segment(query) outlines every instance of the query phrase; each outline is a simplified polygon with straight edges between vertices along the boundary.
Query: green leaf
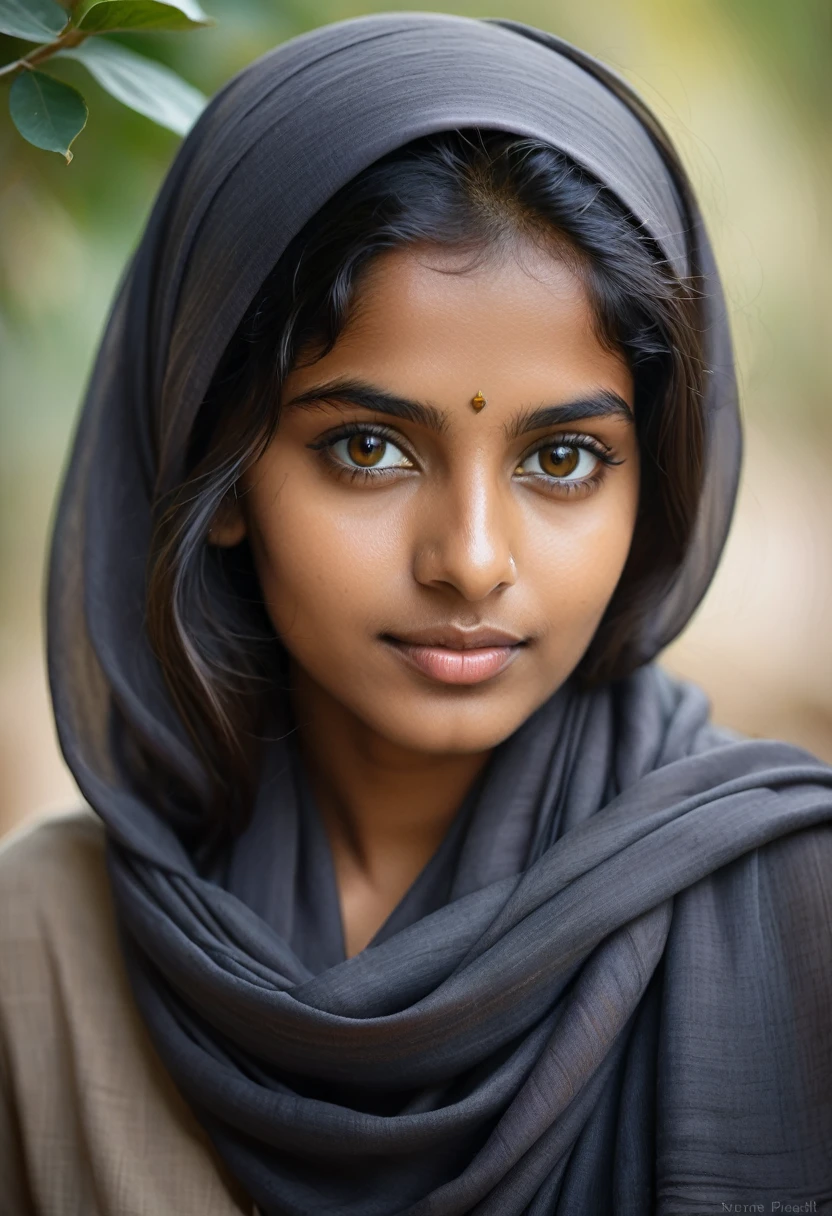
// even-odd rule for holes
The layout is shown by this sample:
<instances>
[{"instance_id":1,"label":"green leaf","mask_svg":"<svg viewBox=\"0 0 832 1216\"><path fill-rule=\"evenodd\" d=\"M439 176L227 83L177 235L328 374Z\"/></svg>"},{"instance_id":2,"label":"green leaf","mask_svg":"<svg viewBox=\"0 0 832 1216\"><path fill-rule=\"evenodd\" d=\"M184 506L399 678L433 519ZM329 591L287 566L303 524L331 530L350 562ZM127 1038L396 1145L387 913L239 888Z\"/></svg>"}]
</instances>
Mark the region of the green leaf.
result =
<instances>
[{"instance_id":1,"label":"green leaf","mask_svg":"<svg viewBox=\"0 0 832 1216\"><path fill-rule=\"evenodd\" d=\"M183 30L213 23L202 10L196 0L82 0L75 13L75 24L80 29L90 32L141 30Z\"/></svg>"},{"instance_id":2,"label":"green leaf","mask_svg":"<svg viewBox=\"0 0 832 1216\"><path fill-rule=\"evenodd\" d=\"M61 153L69 164L73 156L70 146L87 122L88 110L85 101L77 90L41 72L29 70L17 77L10 88L9 104L12 120L23 137L39 148Z\"/></svg>"},{"instance_id":3,"label":"green leaf","mask_svg":"<svg viewBox=\"0 0 832 1216\"><path fill-rule=\"evenodd\" d=\"M0 0L0 32L30 41L39 42L50 42L66 27L69 18L67 12L53 0Z\"/></svg>"},{"instance_id":4,"label":"green leaf","mask_svg":"<svg viewBox=\"0 0 832 1216\"><path fill-rule=\"evenodd\" d=\"M116 99L160 124L182 135L188 131L206 104L206 97L168 68L127 49L119 44L95 37L76 47L60 52L55 56L73 59L82 63L99 83Z\"/></svg>"}]
</instances>

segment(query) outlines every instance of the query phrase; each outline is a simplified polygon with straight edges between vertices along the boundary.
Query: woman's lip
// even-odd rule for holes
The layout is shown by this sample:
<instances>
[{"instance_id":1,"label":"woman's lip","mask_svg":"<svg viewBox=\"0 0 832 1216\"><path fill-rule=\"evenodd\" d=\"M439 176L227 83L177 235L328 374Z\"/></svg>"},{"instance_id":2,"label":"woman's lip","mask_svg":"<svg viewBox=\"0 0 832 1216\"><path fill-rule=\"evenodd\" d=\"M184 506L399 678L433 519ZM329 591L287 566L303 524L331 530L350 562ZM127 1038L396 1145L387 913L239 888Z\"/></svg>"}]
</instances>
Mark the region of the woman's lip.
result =
<instances>
[{"instance_id":1,"label":"woman's lip","mask_svg":"<svg viewBox=\"0 0 832 1216\"><path fill-rule=\"evenodd\" d=\"M389 637L388 642L409 664L428 677L445 684L471 685L491 678L506 668L519 653L522 643L460 650L437 646L406 643Z\"/></svg>"}]
</instances>

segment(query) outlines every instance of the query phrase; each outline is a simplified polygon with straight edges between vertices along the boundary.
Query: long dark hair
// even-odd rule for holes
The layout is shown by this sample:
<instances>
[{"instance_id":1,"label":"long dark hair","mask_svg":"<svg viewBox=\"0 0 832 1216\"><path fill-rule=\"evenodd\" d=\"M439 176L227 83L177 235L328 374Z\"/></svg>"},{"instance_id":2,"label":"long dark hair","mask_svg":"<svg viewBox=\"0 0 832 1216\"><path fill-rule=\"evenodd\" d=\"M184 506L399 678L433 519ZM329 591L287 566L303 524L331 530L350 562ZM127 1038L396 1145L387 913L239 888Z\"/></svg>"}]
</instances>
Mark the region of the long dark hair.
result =
<instances>
[{"instance_id":1,"label":"long dark hair","mask_svg":"<svg viewBox=\"0 0 832 1216\"><path fill-rule=\"evenodd\" d=\"M171 783L171 803L199 802L202 821L214 834L238 831L245 823L257 783L259 742L280 698L286 657L265 612L247 541L225 550L205 542L209 525L244 469L263 452L277 424L281 382L300 358L309 363L331 350L346 320L364 269L383 251L419 243L485 254L501 243L519 236L551 242L554 255L571 259L588 289L601 342L625 355L634 375L636 427L642 456L641 500L631 553L608 610L575 675L585 682L622 678L640 662L636 642L643 613L682 560L691 535L702 483L704 435L701 401L702 351L696 281L679 280L656 244L607 188L559 151L540 141L495 131L462 130L420 138L371 165L332 197L290 244L252 302L220 362L193 431L183 483L156 502L147 581L147 623L150 640L175 703L206 772L212 802ZM138 769L151 762L136 752Z\"/></svg>"}]
</instances>

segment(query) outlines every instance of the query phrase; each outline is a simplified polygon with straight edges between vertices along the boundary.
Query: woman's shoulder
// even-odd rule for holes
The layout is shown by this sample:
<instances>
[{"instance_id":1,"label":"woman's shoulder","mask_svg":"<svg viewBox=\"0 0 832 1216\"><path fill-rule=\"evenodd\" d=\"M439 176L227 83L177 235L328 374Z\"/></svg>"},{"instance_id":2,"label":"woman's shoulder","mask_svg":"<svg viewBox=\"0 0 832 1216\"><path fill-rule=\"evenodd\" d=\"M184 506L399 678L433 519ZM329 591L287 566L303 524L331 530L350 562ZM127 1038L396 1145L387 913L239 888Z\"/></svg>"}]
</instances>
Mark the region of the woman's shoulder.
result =
<instances>
[{"instance_id":1,"label":"woman's shoulder","mask_svg":"<svg viewBox=\"0 0 832 1216\"><path fill-rule=\"evenodd\" d=\"M78 849L85 853L91 849L100 856L104 852L105 830L101 820L88 805L82 804L71 810L48 813L34 817L0 838L0 874L5 878L21 859L36 864L52 864L69 849L74 851Z\"/></svg>"},{"instance_id":2,"label":"woman's shoulder","mask_svg":"<svg viewBox=\"0 0 832 1216\"><path fill-rule=\"evenodd\" d=\"M753 895L753 908L758 918L766 911L781 936L797 941L811 933L817 945L822 940L832 946L832 888L829 883L832 872L832 817L782 834L744 855L724 871L726 894L736 899L737 892L744 891L750 901Z\"/></svg>"},{"instance_id":3,"label":"woman's shoulder","mask_svg":"<svg viewBox=\"0 0 832 1216\"><path fill-rule=\"evenodd\" d=\"M122 957L107 869L105 828L91 810L85 808L40 819L0 842L0 1176L15 1196L34 1195L34 1204L20 1198L13 1210L59 1216L69 1210L105 1216L118 1212L176 1212L186 1216L238 1216L251 1211L250 1203L229 1175L156 1055L134 1003Z\"/></svg>"},{"instance_id":4,"label":"woman's shoulder","mask_svg":"<svg viewBox=\"0 0 832 1216\"><path fill-rule=\"evenodd\" d=\"M677 895L664 958L660 1061L664 1127L672 1129L665 1138L663 1160L676 1204L685 1193L682 1180L708 1162L713 1174L714 1193L739 1200L750 1194L783 1195L783 1181L827 1178L832 1132L832 922L832 823L822 822L782 835L748 852Z\"/></svg>"},{"instance_id":5,"label":"woman's shoulder","mask_svg":"<svg viewBox=\"0 0 832 1216\"><path fill-rule=\"evenodd\" d=\"M776 1007L787 1021L793 1017L798 991L811 1006L823 989L825 1006L832 1009L832 820L824 820L780 834L735 858L676 895L670 938L670 958L675 961L677 975L696 1002L705 990L715 1008L736 999L736 1008L747 1011L755 1005L773 1019ZM815 1027L822 1034L827 1054L830 1046L830 1023L826 1015Z\"/></svg>"},{"instance_id":6,"label":"woman's shoulder","mask_svg":"<svg viewBox=\"0 0 832 1216\"><path fill-rule=\"evenodd\" d=\"M0 944L33 934L42 939L45 931L66 936L79 928L93 916L98 920L109 895L105 863L105 831L102 823L87 806L72 811L44 816L12 832L0 842Z\"/></svg>"}]
</instances>

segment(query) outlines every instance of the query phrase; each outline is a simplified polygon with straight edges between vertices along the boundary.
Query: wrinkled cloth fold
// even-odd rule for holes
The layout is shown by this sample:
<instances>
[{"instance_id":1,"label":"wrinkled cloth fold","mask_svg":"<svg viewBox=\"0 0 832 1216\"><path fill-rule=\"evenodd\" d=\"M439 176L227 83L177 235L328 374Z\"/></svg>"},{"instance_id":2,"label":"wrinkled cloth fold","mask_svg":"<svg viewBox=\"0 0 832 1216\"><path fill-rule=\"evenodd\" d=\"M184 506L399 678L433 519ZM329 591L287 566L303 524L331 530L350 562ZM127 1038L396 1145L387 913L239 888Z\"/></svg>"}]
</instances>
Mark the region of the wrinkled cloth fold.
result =
<instances>
[{"instance_id":1,"label":"wrinkled cloth fold","mask_svg":"<svg viewBox=\"0 0 832 1216\"><path fill-rule=\"evenodd\" d=\"M82 791L108 827L110 873L134 995L162 1059L226 1161L266 1216L521 1216L717 1212L725 1203L832 1201L832 960L830 895L832 771L796 747L737 738L710 725L704 695L662 673L650 660L683 628L711 581L729 526L740 466L740 430L729 332L714 258L688 180L657 121L620 78L556 37L511 22L401 12L325 26L279 47L232 80L211 103L178 153L121 287L91 380L60 498L50 560L48 631L49 674L61 747ZM707 469L694 538L681 570L654 606L639 642L644 665L630 678L586 692L569 680L496 750L436 853L364 952L346 959L332 856L291 732L269 741L252 820L214 872L205 873L185 843L190 837L133 784L117 745L122 722L198 787L205 780L143 630L144 584L153 499L181 478L193 424L221 354L257 290L293 237L329 197L375 159L421 135L471 125L538 137L563 150L615 194L677 272L698 282L705 320Z\"/></svg>"}]
</instances>

